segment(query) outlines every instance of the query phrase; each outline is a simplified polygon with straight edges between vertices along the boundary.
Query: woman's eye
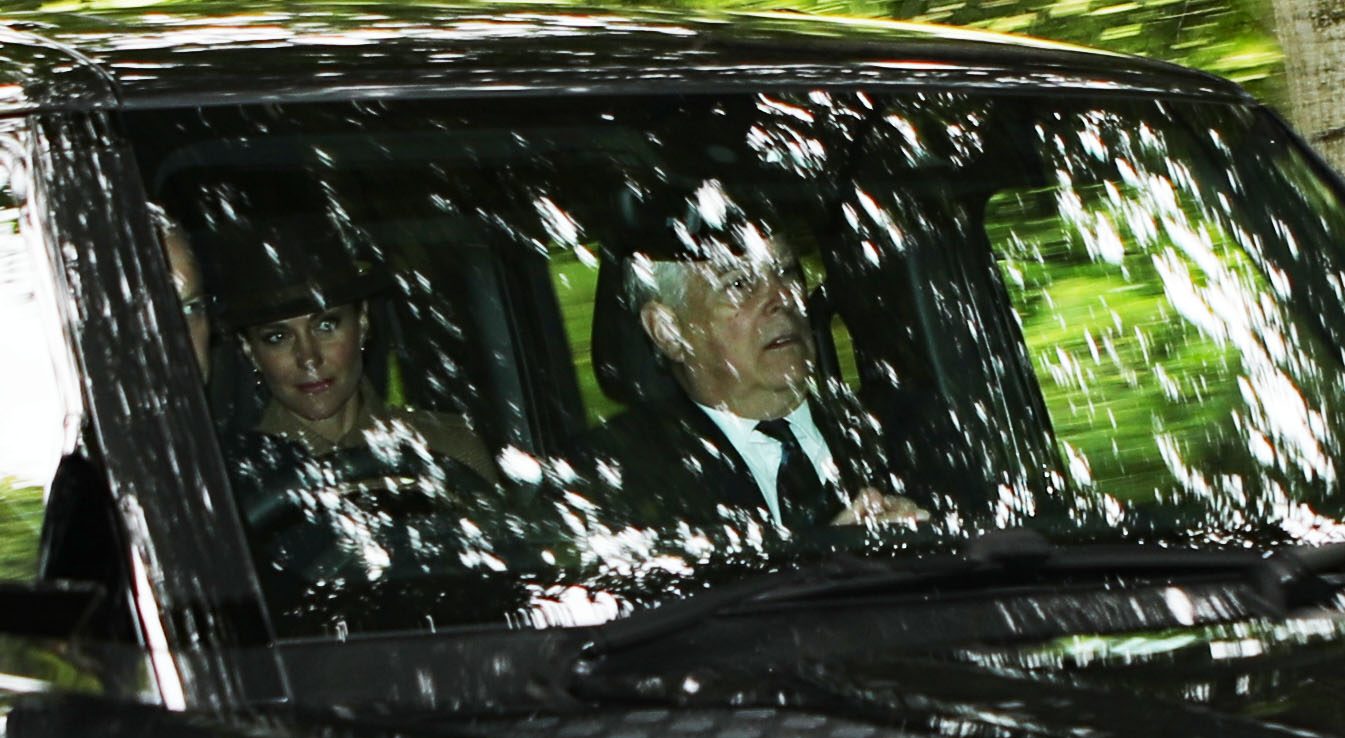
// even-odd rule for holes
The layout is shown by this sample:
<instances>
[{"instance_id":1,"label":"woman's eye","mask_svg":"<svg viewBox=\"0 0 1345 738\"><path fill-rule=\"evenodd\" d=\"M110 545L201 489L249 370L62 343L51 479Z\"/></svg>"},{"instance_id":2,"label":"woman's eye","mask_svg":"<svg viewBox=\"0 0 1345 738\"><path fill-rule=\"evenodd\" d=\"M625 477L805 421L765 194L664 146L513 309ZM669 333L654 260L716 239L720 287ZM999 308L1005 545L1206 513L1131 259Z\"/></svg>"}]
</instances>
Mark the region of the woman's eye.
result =
<instances>
[{"instance_id":1,"label":"woman's eye","mask_svg":"<svg viewBox=\"0 0 1345 738\"><path fill-rule=\"evenodd\" d=\"M195 299L186 302L182 304L181 309L184 316L192 317L204 313L206 309L205 300Z\"/></svg>"},{"instance_id":2,"label":"woman's eye","mask_svg":"<svg viewBox=\"0 0 1345 738\"><path fill-rule=\"evenodd\" d=\"M282 342L285 338L285 334L277 331L275 332L265 332L260 336L262 343L270 345L276 345Z\"/></svg>"},{"instance_id":3,"label":"woman's eye","mask_svg":"<svg viewBox=\"0 0 1345 738\"><path fill-rule=\"evenodd\" d=\"M339 326L340 322L339 318L333 317L328 317L320 320L317 325L317 330L324 332L331 332L336 330Z\"/></svg>"}]
</instances>

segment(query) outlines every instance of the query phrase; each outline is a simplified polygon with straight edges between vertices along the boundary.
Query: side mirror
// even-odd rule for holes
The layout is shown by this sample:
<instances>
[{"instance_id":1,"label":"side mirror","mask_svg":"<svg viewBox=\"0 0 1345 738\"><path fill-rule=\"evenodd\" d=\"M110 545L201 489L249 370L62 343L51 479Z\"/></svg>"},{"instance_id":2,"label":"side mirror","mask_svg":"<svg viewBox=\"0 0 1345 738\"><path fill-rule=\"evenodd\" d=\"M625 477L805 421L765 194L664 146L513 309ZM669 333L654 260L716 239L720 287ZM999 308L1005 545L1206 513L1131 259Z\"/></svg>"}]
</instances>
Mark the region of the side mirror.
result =
<instances>
[{"instance_id":1,"label":"side mirror","mask_svg":"<svg viewBox=\"0 0 1345 738\"><path fill-rule=\"evenodd\" d=\"M10 617L20 619L13 625L22 627L26 612L64 613L67 618L85 618L80 621L54 621L48 629L58 629L68 626L94 639L131 642L136 639L137 628L132 613L128 547L103 470L80 454L63 457L51 486L42 528L37 582L34 586L0 583L0 629L7 630ZM91 610L86 613L79 609L86 604ZM8 605L12 600L23 612ZM62 635L74 634L74 630L65 630Z\"/></svg>"}]
</instances>

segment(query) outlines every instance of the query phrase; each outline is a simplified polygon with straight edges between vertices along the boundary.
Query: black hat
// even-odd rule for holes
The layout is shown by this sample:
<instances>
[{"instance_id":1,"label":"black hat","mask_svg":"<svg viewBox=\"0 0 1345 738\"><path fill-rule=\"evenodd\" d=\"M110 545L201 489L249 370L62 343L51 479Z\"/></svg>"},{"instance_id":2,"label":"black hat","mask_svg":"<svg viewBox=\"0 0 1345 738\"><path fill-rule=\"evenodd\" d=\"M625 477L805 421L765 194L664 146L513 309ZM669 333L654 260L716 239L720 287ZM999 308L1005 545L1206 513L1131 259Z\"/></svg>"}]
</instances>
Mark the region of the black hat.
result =
<instances>
[{"instance_id":1,"label":"black hat","mask_svg":"<svg viewBox=\"0 0 1345 738\"><path fill-rule=\"evenodd\" d=\"M378 261L378 251L364 234L352 226L336 224L326 216L299 216L253 224L231 226L226 234L213 234L222 241L218 267L221 283L216 291L222 322L235 329L306 314L368 298L391 285L391 275Z\"/></svg>"}]
</instances>

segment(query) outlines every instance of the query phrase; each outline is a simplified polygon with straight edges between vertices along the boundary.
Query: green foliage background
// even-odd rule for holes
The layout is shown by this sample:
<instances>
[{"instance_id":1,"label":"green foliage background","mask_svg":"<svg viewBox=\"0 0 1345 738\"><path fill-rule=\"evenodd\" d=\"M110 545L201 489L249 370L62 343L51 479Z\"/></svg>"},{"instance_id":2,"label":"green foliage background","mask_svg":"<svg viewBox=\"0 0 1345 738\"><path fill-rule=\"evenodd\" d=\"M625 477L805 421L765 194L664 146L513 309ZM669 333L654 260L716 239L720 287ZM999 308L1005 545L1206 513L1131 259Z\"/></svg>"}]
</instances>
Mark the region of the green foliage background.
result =
<instances>
[{"instance_id":1,"label":"green foliage background","mask_svg":"<svg viewBox=\"0 0 1345 738\"><path fill-rule=\"evenodd\" d=\"M948 24L999 32L1023 34L1167 60L1211 72L1244 84L1253 94L1273 105L1282 99L1282 57L1274 33L1272 0L569 0L584 8L601 7L684 9L735 11L788 11L811 14L840 15ZM0 0L0 8L19 10L61 11L74 14L69 22L77 23L80 12L94 10L153 13L187 5L225 14L265 8L269 10L302 12L310 4L280 0L232 2L207 0ZM351 3L352 22L360 23L366 15ZM399 0L403 3L433 5L439 3Z\"/></svg>"},{"instance_id":2,"label":"green foliage background","mask_svg":"<svg viewBox=\"0 0 1345 738\"><path fill-rule=\"evenodd\" d=\"M846 15L940 23L1033 36L1151 57L1195 67L1239 82L1264 101L1274 105L1283 98L1282 57L1273 29L1273 8L1268 0L982 0L747 0L639 0L628 5L661 5L672 8L710 8L744 10L790 10L807 13Z\"/></svg>"},{"instance_id":3,"label":"green foliage background","mask_svg":"<svg viewBox=\"0 0 1345 738\"><path fill-rule=\"evenodd\" d=\"M0 579L30 579L36 574L37 560L37 544L40 532L43 511L41 487L19 485L13 479L0 476Z\"/></svg>"}]
</instances>

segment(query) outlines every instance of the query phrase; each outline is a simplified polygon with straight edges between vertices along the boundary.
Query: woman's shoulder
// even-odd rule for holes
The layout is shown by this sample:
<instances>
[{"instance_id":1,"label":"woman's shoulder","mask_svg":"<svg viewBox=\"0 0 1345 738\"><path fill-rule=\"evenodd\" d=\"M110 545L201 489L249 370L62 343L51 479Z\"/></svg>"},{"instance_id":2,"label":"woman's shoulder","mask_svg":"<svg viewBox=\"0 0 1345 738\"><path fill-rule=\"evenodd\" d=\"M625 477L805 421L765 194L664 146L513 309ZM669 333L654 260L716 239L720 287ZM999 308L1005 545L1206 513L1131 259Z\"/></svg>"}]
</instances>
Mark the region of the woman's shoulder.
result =
<instances>
[{"instance_id":1,"label":"woman's shoulder","mask_svg":"<svg viewBox=\"0 0 1345 738\"><path fill-rule=\"evenodd\" d=\"M420 436L430 451L450 457L466 464L491 481L496 478L491 456L480 436L473 428L468 419L462 414L410 407L386 407L379 420L395 425L402 424Z\"/></svg>"},{"instance_id":2,"label":"woman's shoulder","mask_svg":"<svg viewBox=\"0 0 1345 738\"><path fill-rule=\"evenodd\" d=\"M418 430L427 429L443 430L448 432L471 431L471 426L466 417L461 414L405 406L399 407L387 406L386 411L386 419L390 421L400 421Z\"/></svg>"}]
</instances>

